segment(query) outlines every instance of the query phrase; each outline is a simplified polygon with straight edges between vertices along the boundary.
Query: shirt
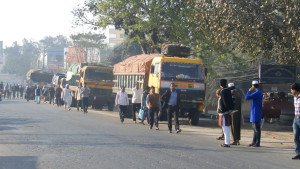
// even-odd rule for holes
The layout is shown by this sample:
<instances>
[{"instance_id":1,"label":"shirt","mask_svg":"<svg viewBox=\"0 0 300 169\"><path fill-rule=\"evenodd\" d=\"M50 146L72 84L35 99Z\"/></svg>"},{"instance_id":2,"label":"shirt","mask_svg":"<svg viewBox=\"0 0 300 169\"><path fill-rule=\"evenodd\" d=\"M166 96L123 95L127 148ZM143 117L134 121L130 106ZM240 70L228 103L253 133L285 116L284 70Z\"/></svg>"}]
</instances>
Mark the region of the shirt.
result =
<instances>
[{"instance_id":1,"label":"shirt","mask_svg":"<svg viewBox=\"0 0 300 169\"><path fill-rule=\"evenodd\" d=\"M132 103L141 103L141 89L139 88L140 89L133 88L132 91L132 95L133 93L132 98Z\"/></svg>"},{"instance_id":2,"label":"shirt","mask_svg":"<svg viewBox=\"0 0 300 169\"><path fill-rule=\"evenodd\" d=\"M295 112L295 116L300 116L300 95L299 93L298 97L294 96L294 102Z\"/></svg>"},{"instance_id":3,"label":"shirt","mask_svg":"<svg viewBox=\"0 0 300 169\"><path fill-rule=\"evenodd\" d=\"M168 105L172 105L173 106L177 105L177 92L173 91L174 92L171 92L170 98L168 104Z\"/></svg>"},{"instance_id":4,"label":"shirt","mask_svg":"<svg viewBox=\"0 0 300 169\"><path fill-rule=\"evenodd\" d=\"M90 88L86 87L82 87L80 90L80 95L81 93L82 98L85 97L89 97L90 93Z\"/></svg>"},{"instance_id":5,"label":"shirt","mask_svg":"<svg viewBox=\"0 0 300 169\"><path fill-rule=\"evenodd\" d=\"M251 109L250 118L250 122L254 123L255 122L261 122L262 110L262 102L263 96L262 92L258 89L251 93L252 92L248 91L245 98L247 100L252 100Z\"/></svg>"},{"instance_id":6,"label":"shirt","mask_svg":"<svg viewBox=\"0 0 300 169\"><path fill-rule=\"evenodd\" d=\"M146 106L149 108L150 99L148 94L147 96L146 101ZM158 99L158 107L160 111L161 109L161 102L159 97ZM153 94L154 96L157 94Z\"/></svg>"},{"instance_id":7,"label":"shirt","mask_svg":"<svg viewBox=\"0 0 300 169\"><path fill-rule=\"evenodd\" d=\"M122 92L121 91L117 92L117 94L115 100L115 104L118 105L123 105L121 106L129 105L129 103L128 96L126 92Z\"/></svg>"}]
</instances>

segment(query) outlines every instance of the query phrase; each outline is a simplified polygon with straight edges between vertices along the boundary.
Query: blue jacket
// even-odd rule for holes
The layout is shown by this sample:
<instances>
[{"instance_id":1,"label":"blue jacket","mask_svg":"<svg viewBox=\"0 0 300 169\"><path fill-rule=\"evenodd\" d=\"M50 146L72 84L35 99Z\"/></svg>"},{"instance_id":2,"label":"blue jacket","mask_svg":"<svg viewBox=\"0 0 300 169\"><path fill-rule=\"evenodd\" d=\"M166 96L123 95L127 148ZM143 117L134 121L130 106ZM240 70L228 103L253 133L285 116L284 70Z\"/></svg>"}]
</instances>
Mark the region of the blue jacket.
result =
<instances>
[{"instance_id":1,"label":"blue jacket","mask_svg":"<svg viewBox=\"0 0 300 169\"><path fill-rule=\"evenodd\" d=\"M262 102L263 96L262 92L258 89L252 93L249 90L247 93L245 99L248 100L252 100L251 108L250 121L251 122L261 122L262 110Z\"/></svg>"}]
</instances>

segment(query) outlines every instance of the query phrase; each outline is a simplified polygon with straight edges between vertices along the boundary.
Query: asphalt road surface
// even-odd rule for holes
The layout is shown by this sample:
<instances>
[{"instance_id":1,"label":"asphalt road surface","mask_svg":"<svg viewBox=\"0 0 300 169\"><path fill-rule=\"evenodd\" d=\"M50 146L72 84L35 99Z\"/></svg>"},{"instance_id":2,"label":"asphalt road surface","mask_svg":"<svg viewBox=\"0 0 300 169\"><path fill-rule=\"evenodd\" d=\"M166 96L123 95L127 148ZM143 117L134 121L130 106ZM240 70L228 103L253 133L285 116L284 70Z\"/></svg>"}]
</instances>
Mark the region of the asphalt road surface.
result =
<instances>
[{"instance_id":1,"label":"asphalt road surface","mask_svg":"<svg viewBox=\"0 0 300 169\"><path fill-rule=\"evenodd\" d=\"M274 169L299 168L300 160L293 161L291 158L294 154L293 150L287 149L262 147L258 148L252 148L245 146L232 146L229 148L222 148L219 146L221 142L216 140L215 136L202 134L197 127L187 128L182 127L183 131L179 134L167 132L167 126L162 124L159 131L149 129L148 125L135 124L129 119L125 119L125 123L121 124L117 114L109 111L91 111L86 115L75 110L65 111L60 107L42 103L38 105L32 102L27 102L19 100L4 101L0 102L0 169L76 169L131 169L140 168L151 169L155 168L160 169L236 169Z\"/></svg>"}]
</instances>

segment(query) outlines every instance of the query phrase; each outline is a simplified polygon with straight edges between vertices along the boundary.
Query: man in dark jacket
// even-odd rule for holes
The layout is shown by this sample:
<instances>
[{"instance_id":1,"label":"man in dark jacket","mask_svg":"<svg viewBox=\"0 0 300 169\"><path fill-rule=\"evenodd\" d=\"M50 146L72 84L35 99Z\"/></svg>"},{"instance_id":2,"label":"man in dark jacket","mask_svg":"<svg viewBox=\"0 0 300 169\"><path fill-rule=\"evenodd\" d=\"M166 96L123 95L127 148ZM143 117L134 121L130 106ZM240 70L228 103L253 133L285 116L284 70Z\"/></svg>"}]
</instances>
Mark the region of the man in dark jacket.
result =
<instances>
[{"instance_id":1,"label":"man in dark jacket","mask_svg":"<svg viewBox=\"0 0 300 169\"><path fill-rule=\"evenodd\" d=\"M221 88L220 97L221 95L220 101L220 105L221 113L218 115L222 115L222 127L224 134L224 139L225 143L221 144L222 147L230 147L230 127L231 123L230 110L231 112L234 108L231 92L227 87L227 80L225 79L221 79L219 84Z\"/></svg>"},{"instance_id":2,"label":"man in dark jacket","mask_svg":"<svg viewBox=\"0 0 300 169\"><path fill-rule=\"evenodd\" d=\"M163 108L167 108L167 113L168 127L169 133L172 133L172 114L174 113L175 128L176 132L177 133L181 132L181 129L179 127L179 122L178 118L179 112L178 113L179 109L180 97L178 92L175 89L175 84L173 83L170 84L170 89L168 90L162 95L162 99L164 103L163 106Z\"/></svg>"}]
</instances>

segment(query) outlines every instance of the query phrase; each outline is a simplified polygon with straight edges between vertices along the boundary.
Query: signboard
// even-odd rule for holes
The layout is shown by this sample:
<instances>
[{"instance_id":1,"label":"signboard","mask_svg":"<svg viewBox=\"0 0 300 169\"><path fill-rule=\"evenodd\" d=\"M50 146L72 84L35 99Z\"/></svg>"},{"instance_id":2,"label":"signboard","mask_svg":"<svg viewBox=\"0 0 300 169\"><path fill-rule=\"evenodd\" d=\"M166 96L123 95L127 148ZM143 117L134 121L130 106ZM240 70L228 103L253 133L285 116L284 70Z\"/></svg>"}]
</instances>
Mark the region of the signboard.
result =
<instances>
[{"instance_id":1,"label":"signboard","mask_svg":"<svg viewBox=\"0 0 300 169\"><path fill-rule=\"evenodd\" d=\"M59 69L63 69L64 67L64 53L63 49L61 50L48 50L47 53L47 63L48 69L54 70Z\"/></svg>"},{"instance_id":2,"label":"signboard","mask_svg":"<svg viewBox=\"0 0 300 169\"><path fill-rule=\"evenodd\" d=\"M3 64L3 41L0 41L0 64Z\"/></svg>"},{"instance_id":3,"label":"signboard","mask_svg":"<svg viewBox=\"0 0 300 169\"><path fill-rule=\"evenodd\" d=\"M74 63L82 63L84 60L84 52L82 48L72 47L68 47L70 48L65 48L65 54L64 52L66 62L68 66L69 66Z\"/></svg>"},{"instance_id":4,"label":"signboard","mask_svg":"<svg viewBox=\"0 0 300 169\"><path fill-rule=\"evenodd\" d=\"M293 83L296 81L297 73L297 69L295 66L281 65L260 65L259 69L259 73L260 83L275 84L284 84Z\"/></svg>"}]
</instances>

